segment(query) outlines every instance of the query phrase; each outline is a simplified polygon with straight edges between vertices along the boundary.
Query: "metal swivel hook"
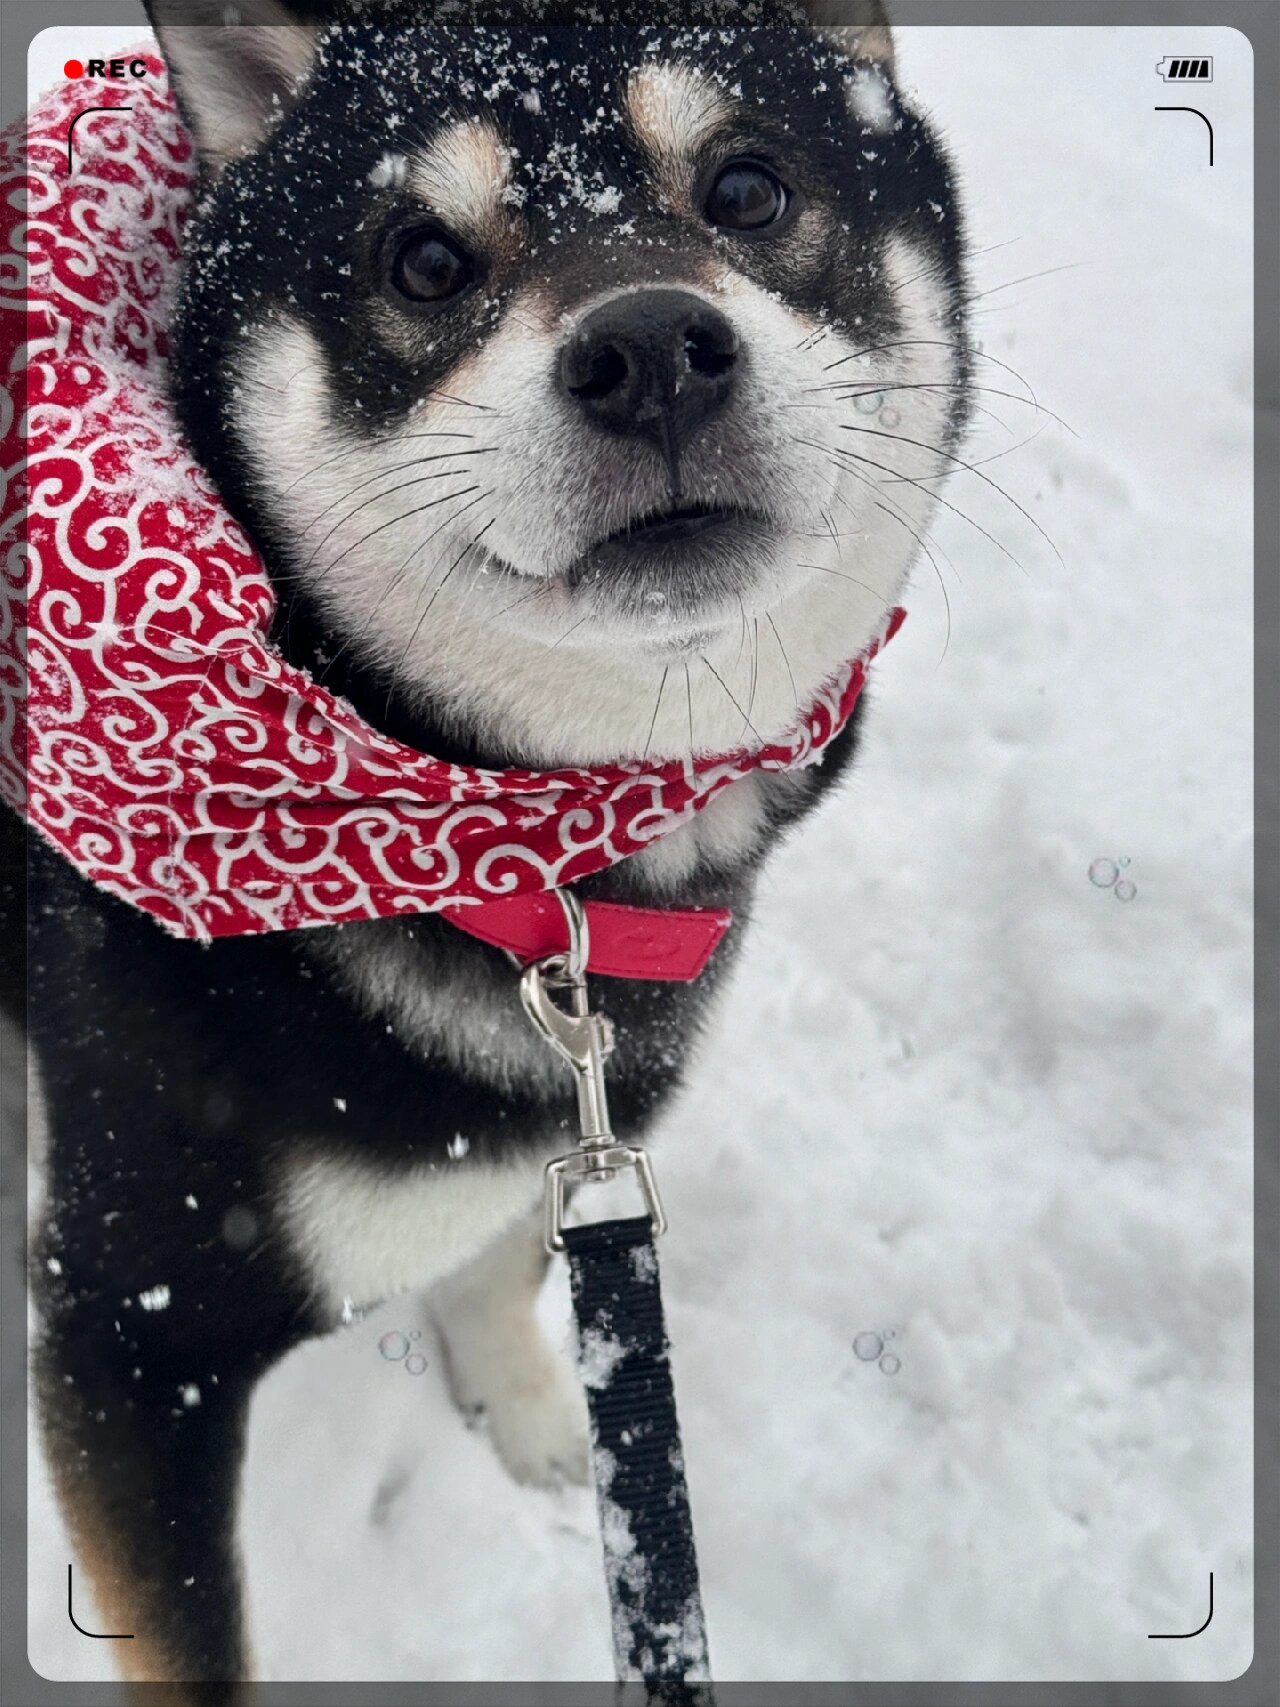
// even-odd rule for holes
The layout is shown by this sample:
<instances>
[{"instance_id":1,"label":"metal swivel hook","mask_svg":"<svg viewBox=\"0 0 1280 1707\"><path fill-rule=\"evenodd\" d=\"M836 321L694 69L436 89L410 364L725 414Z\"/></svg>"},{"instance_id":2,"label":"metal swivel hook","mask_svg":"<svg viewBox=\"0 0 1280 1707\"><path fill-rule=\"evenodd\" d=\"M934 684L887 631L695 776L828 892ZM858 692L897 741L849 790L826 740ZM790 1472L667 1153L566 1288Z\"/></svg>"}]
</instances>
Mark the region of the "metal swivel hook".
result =
<instances>
[{"instance_id":1,"label":"metal swivel hook","mask_svg":"<svg viewBox=\"0 0 1280 1707\"><path fill-rule=\"evenodd\" d=\"M564 1250L563 1225L566 1176L598 1181L610 1180L623 1168L635 1168L656 1237L667 1225L649 1159L642 1148L617 1143L610 1126L603 1066L615 1044L614 1026L606 1017L590 1012L586 980L590 933L582 904L569 889L554 890L564 910L569 934L568 951L528 965L520 976L521 1003L536 1029L573 1070L577 1090L580 1131L579 1149L549 1162L546 1171L547 1187L545 1241L550 1251ZM568 990L568 1010L553 999L551 991Z\"/></svg>"}]
</instances>

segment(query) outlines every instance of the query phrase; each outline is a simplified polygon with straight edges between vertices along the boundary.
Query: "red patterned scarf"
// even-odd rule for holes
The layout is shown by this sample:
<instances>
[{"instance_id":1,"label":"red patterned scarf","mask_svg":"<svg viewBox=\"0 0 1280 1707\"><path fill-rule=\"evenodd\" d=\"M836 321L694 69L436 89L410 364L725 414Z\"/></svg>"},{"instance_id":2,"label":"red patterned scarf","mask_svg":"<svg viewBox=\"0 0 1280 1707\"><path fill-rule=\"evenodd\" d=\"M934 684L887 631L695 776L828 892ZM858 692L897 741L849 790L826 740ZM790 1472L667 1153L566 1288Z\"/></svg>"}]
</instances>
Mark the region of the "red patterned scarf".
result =
<instances>
[{"instance_id":1,"label":"red patterned scarf","mask_svg":"<svg viewBox=\"0 0 1280 1707\"><path fill-rule=\"evenodd\" d=\"M786 740L721 756L552 770L486 770L444 763L386 737L278 652L268 638L275 602L263 564L183 445L165 397L165 322L191 197L193 155L158 60L148 57L148 76L129 85L130 114L95 114L77 126L75 167L68 173L68 122L101 95L73 82L43 98L28 115L25 163L18 131L0 154L5 288L6 469L15 470L2 512L6 584L0 650L0 790L82 874L181 936L200 939L448 909L473 933L520 948L516 898L546 893L618 862L686 823L725 787L757 770L786 770L814 762L850 717L871 659L904 617L896 610L864 654L841 668ZM640 968L619 949L619 969L644 977L693 974ZM714 914L710 939L699 966L729 920ZM645 909L599 909L602 924ZM23 650L30 680L23 703Z\"/></svg>"}]
</instances>

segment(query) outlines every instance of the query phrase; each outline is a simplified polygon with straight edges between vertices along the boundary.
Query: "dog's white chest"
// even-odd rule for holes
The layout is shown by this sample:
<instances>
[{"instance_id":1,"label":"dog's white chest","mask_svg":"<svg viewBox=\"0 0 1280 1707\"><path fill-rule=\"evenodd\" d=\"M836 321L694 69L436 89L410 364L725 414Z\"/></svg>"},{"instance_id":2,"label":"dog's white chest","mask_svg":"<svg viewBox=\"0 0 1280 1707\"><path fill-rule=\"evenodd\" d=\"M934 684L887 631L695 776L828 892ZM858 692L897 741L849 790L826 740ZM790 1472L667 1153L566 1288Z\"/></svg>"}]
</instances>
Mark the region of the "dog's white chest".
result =
<instances>
[{"instance_id":1,"label":"dog's white chest","mask_svg":"<svg viewBox=\"0 0 1280 1707\"><path fill-rule=\"evenodd\" d=\"M466 1263L539 1200L544 1155L527 1155L502 1164L468 1165L461 1161L426 1164L398 1173L348 1158L315 1158L291 1164L282 1182L282 1211L291 1244L302 1262L318 1298L338 1319L401 1291L426 1288Z\"/></svg>"}]
</instances>

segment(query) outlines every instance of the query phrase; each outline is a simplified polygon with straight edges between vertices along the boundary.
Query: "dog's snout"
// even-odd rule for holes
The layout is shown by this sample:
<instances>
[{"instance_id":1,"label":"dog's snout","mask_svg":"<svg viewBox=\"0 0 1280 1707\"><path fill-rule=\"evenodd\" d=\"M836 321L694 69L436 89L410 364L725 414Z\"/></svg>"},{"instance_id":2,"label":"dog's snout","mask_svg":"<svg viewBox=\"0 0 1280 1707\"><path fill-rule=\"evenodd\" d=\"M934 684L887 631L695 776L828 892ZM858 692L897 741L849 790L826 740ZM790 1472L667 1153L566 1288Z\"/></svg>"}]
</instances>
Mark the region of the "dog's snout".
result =
<instances>
[{"instance_id":1,"label":"dog's snout","mask_svg":"<svg viewBox=\"0 0 1280 1707\"><path fill-rule=\"evenodd\" d=\"M739 361L739 341L731 322L718 309L686 290L656 289L633 292L606 302L587 315L560 352L560 386L597 425L611 432L679 442L723 406L731 394Z\"/></svg>"}]
</instances>

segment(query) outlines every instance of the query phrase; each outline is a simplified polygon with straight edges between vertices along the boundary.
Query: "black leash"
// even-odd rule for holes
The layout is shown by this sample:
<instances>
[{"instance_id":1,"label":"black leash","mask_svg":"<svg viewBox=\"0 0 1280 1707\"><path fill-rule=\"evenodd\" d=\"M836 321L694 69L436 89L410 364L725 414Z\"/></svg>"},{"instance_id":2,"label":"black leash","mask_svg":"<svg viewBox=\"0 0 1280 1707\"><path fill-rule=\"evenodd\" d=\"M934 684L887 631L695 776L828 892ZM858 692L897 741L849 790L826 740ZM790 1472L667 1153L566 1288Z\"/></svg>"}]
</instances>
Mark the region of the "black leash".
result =
<instances>
[{"instance_id":1,"label":"black leash","mask_svg":"<svg viewBox=\"0 0 1280 1707\"><path fill-rule=\"evenodd\" d=\"M615 1666L618 1679L660 1683L709 1683L706 1632L651 1220L644 1216L565 1229L579 1346L579 1364L587 1394L593 1458L612 1617ZM708 1691L670 1696L674 1699L711 1699Z\"/></svg>"},{"instance_id":2,"label":"black leash","mask_svg":"<svg viewBox=\"0 0 1280 1707\"><path fill-rule=\"evenodd\" d=\"M548 1163L546 1243L551 1252L567 1251L578 1336L578 1363L586 1391L611 1614L616 1674L625 1699L711 1706L706 1634L654 1241L667 1225L649 1161L643 1149L618 1142L610 1130L602 1067L614 1040L609 1022L589 1010L585 974L588 952L586 917L573 893L557 889L569 925L569 951L524 968L521 999L535 1027L575 1071L581 1131L579 1149ZM633 1168L645 1198L646 1215L573 1227L563 1225L567 1183L608 1179ZM551 990L568 991L568 1010L552 999ZM633 1682L644 1687L634 1698L625 1687Z\"/></svg>"}]
</instances>

